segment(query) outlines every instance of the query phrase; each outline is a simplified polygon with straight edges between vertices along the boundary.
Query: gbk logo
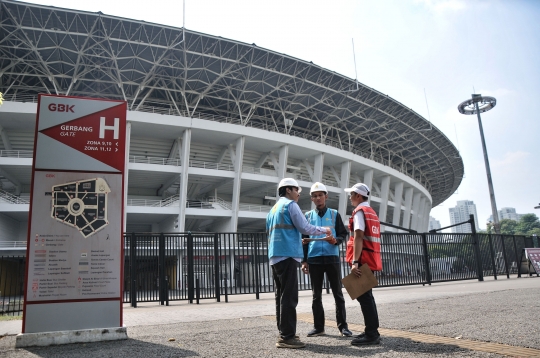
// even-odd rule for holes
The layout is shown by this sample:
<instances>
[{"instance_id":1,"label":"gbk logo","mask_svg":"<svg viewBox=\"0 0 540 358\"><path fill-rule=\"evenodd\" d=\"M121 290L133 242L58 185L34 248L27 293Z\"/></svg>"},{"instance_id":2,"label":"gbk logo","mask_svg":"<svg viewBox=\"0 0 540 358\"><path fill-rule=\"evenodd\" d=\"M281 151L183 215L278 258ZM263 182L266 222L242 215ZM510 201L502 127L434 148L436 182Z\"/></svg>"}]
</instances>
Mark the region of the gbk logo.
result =
<instances>
[{"instance_id":1,"label":"gbk logo","mask_svg":"<svg viewBox=\"0 0 540 358\"><path fill-rule=\"evenodd\" d=\"M52 103L48 105L48 107L49 111L56 112L69 112L74 113L74 105L58 104Z\"/></svg>"}]
</instances>

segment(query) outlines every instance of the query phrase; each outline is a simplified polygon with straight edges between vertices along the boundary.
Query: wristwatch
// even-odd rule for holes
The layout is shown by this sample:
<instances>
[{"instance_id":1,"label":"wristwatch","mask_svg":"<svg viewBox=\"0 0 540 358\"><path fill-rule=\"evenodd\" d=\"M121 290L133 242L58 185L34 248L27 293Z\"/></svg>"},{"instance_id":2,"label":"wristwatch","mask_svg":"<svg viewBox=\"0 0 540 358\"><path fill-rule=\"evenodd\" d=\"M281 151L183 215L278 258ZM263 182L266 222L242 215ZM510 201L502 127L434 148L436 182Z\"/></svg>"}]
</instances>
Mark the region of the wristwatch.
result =
<instances>
[{"instance_id":1,"label":"wristwatch","mask_svg":"<svg viewBox=\"0 0 540 358\"><path fill-rule=\"evenodd\" d=\"M354 260L353 262L352 260L352 264L359 264L359 261L358 260Z\"/></svg>"}]
</instances>

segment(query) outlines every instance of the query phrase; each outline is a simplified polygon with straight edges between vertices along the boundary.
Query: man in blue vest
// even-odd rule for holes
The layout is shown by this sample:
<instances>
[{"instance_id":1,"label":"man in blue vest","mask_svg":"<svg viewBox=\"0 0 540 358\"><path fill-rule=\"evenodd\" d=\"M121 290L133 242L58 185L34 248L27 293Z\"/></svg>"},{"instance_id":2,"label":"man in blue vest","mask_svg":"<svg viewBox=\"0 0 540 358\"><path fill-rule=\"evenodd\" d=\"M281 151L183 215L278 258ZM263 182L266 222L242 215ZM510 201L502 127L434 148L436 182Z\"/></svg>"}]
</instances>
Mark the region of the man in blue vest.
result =
<instances>
[{"instance_id":1,"label":"man in blue vest","mask_svg":"<svg viewBox=\"0 0 540 358\"><path fill-rule=\"evenodd\" d=\"M347 238L348 233L337 210L327 208L326 203L329 194L324 184L317 182L312 185L310 192L311 198L317 209L305 213L306 218L310 224L314 225L331 227L333 237L325 239L323 235L303 235L304 259L302 263L302 272L310 275L313 295L312 310L314 318L314 329L307 334L308 338L325 334L324 326L325 316L322 301L322 288L325 272L330 284L336 305L336 319L338 328L342 336L351 337L352 333L348 328L346 317L345 301L342 290L340 267L339 245L343 243Z\"/></svg>"},{"instance_id":2,"label":"man in blue vest","mask_svg":"<svg viewBox=\"0 0 540 358\"><path fill-rule=\"evenodd\" d=\"M331 228L310 225L305 218L297 203L300 196L301 189L296 181L291 178L285 178L280 181L278 188L279 199L268 214L266 221L266 228L268 235L268 255L275 285L276 320L279 333L279 338L276 344L277 348L304 348L305 344L296 337L296 309L298 302L298 286L297 269L303 257L302 234L313 235L325 235L331 238Z\"/></svg>"}]
</instances>

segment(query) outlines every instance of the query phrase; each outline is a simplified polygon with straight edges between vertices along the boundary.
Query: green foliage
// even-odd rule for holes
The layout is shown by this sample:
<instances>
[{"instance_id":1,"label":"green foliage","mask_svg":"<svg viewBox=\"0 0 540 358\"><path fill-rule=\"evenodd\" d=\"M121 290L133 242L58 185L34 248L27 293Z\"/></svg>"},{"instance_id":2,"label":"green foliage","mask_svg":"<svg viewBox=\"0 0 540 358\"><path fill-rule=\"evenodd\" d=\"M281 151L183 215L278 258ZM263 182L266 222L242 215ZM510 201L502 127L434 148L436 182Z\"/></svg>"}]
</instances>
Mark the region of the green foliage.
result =
<instances>
[{"instance_id":1,"label":"green foliage","mask_svg":"<svg viewBox=\"0 0 540 358\"><path fill-rule=\"evenodd\" d=\"M540 229L540 221L538 217L534 214L526 214L521 217L521 218L516 228L516 232L517 234L526 235L532 235L534 229Z\"/></svg>"},{"instance_id":2,"label":"green foliage","mask_svg":"<svg viewBox=\"0 0 540 358\"><path fill-rule=\"evenodd\" d=\"M508 235L524 235L529 236L535 234L540 236L540 221L538 217L534 214L526 214L521 217L520 222L509 219L503 219L499 222L500 228L500 233ZM487 228L486 232L489 234L495 234L494 226L492 222L487 223Z\"/></svg>"},{"instance_id":3,"label":"green foliage","mask_svg":"<svg viewBox=\"0 0 540 358\"><path fill-rule=\"evenodd\" d=\"M500 228L500 232L501 234L512 235L516 234L516 230L518 225L518 222L514 220L508 219L504 219L499 222Z\"/></svg>"}]
</instances>

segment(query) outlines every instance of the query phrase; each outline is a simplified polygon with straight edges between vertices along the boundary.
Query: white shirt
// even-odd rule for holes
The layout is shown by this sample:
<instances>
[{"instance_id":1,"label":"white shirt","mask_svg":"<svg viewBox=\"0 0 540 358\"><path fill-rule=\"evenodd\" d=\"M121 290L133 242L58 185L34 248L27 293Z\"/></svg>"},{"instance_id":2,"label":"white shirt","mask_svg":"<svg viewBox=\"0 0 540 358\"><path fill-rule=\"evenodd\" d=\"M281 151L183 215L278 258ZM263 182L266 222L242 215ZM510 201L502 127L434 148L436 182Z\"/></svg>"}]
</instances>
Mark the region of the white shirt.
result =
<instances>
[{"instance_id":1,"label":"white shirt","mask_svg":"<svg viewBox=\"0 0 540 358\"><path fill-rule=\"evenodd\" d=\"M354 229L355 230L360 230L364 232L365 230L365 220L363 211L359 210L355 215L353 219ZM369 207L369 206L368 202L364 202L358 205L360 206L364 206ZM354 235L354 232L350 234Z\"/></svg>"}]
</instances>

